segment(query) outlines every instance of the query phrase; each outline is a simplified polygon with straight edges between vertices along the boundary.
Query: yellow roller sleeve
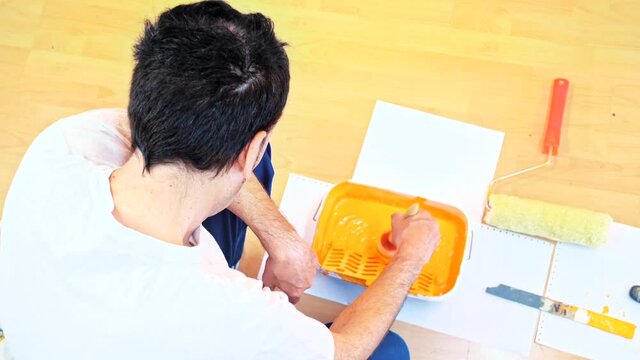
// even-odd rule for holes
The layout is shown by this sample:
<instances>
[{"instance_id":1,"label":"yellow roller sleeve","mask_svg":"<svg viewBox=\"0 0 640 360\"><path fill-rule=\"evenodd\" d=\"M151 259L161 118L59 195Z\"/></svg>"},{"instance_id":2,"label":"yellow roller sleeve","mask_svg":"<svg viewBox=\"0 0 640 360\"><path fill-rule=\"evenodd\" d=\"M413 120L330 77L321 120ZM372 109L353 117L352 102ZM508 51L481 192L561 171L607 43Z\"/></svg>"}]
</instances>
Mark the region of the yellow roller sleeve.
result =
<instances>
[{"instance_id":1,"label":"yellow roller sleeve","mask_svg":"<svg viewBox=\"0 0 640 360\"><path fill-rule=\"evenodd\" d=\"M512 196L499 194L492 194L489 199L489 209L486 213L484 219L487 224L504 229L525 234L537 236L558 241L574 243L591 247L603 246L607 243L609 229L612 219L610 215L577 208L546 203L541 201L520 198Z\"/></svg>"}]
</instances>

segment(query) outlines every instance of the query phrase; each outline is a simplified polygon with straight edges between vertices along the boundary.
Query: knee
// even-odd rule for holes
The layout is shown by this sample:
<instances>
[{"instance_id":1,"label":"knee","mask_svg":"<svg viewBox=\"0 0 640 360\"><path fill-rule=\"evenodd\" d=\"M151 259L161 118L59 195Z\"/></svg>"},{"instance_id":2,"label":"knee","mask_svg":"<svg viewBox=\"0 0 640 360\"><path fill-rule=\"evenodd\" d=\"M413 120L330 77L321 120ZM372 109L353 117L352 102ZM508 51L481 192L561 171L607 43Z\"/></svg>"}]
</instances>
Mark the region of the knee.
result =
<instances>
[{"instance_id":1,"label":"knee","mask_svg":"<svg viewBox=\"0 0 640 360\"><path fill-rule=\"evenodd\" d=\"M389 331L383 339L378 347L369 359L376 360L410 360L410 355L408 347L405 341L395 332Z\"/></svg>"},{"instance_id":2,"label":"knee","mask_svg":"<svg viewBox=\"0 0 640 360\"><path fill-rule=\"evenodd\" d=\"M271 149L270 144L268 144L264 154L261 160L254 170L254 174L258 180L269 194L271 193L271 190L273 179L275 172L271 159Z\"/></svg>"}]
</instances>

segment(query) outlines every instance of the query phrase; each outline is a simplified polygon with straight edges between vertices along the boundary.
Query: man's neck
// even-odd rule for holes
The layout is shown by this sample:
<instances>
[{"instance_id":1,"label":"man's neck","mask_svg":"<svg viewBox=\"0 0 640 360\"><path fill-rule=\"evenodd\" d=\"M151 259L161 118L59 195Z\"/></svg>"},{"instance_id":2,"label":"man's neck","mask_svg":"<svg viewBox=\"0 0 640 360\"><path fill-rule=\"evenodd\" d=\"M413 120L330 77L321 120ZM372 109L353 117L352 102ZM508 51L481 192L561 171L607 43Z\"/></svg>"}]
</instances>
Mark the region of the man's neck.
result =
<instances>
[{"instance_id":1,"label":"man's neck","mask_svg":"<svg viewBox=\"0 0 640 360\"><path fill-rule=\"evenodd\" d=\"M114 171L109 179L114 203L113 215L123 225L137 231L166 242L179 245L187 244L189 238L205 219L211 215L211 202L206 200L215 198L214 193L203 194L202 180L177 166L171 165L157 165L149 172L143 171L144 164L140 153L136 151L128 161L120 168Z\"/></svg>"}]
</instances>

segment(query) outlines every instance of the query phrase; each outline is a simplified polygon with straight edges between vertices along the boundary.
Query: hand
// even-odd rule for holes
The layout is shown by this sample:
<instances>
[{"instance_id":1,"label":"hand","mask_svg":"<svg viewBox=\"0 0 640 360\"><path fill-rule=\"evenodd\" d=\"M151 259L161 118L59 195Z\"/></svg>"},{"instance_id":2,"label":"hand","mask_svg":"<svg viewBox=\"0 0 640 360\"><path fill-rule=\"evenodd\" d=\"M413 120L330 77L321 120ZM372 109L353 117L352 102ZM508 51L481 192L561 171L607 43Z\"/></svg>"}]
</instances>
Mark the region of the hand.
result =
<instances>
[{"instance_id":1,"label":"hand","mask_svg":"<svg viewBox=\"0 0 640 360\"><path fill-rule=\"evenodd\" d=\"M287 294L289 301L293 304L297 303L305 290L311 287L316 272L317 264L317 257L309 245L292 229L288 234L284 234L281 238L272 241L270 243L278 246L270 253L265 266L262 280L265 286L272 288L278 288Z\"/></svg>"},{"instance_id":2,"label":"hand","mask_svg":"<svg viewBox=\"0 0 640 360\"><path fill-rule=\"evenodd\" d=\"M439 223L425 210L420 210L415 216L408 216L402 213L396 213L392 215L392 242L399 248L394 258L407 260L415 263L420 268L429 262L440 241Z\"/></svg>"}]
</instances>

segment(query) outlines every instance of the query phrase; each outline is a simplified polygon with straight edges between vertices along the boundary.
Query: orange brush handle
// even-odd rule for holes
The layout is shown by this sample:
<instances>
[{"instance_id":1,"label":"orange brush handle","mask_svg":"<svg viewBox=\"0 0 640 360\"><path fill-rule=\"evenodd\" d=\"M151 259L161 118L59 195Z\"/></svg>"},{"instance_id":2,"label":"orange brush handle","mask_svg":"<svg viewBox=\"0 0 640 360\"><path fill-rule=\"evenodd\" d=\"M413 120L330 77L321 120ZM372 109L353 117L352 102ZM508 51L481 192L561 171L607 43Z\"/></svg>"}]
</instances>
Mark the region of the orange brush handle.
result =
<instances>
[{"instance_id":1,"label":"orange brush handle","mask_svg":"<svg viewBox=\"0 0 640 360\"><path fill-rule=\"evenodd\" d=\"M554 80L551 101L547 128L544 141L543 152L545 155L552 151L552 155L556 156L560 143L561 130L567 94L568 93L569 81L565 79L560 78Z\"/></svg>"}]
</instances>

